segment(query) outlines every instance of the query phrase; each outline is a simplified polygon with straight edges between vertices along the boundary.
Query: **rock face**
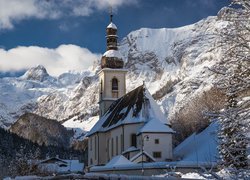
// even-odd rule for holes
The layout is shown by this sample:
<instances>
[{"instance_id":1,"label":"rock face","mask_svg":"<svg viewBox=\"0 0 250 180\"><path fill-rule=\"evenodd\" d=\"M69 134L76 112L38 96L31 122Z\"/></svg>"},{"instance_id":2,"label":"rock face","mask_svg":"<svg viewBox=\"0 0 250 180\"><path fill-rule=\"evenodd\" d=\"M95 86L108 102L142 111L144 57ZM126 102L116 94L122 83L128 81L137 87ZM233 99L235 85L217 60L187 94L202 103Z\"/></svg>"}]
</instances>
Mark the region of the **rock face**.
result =
<instances>
[{"instance_id":1,"label":"rock face","mask_svg":"<svg viewBox=\"0 0 250 180\"><path fill-rule=\"evenodd\" d=\"M224 27L226 23L217 19L217 17L209 17L194 24L178 28L149 29L145 28L129 33L121 42L119 48L126 67L129 71L127 75L127 92L139 86L145 81L147 87L150 92L157 101L165 115L173 124L176 122L182 122L187 116L195 122L203 122L208 119L203 115L203 112L220 109L223 105L223 92L219 92L220 96L218 96L218 90L213 88L213 81L217 78L209 69L222 55L219 48L215 48L216 39L219 38L214 35ZM0 126L7 128L21 115L25 112L32 112L47 118L65 122L72 119L79 122L88 121L92 117L98 115L98 78L97 73L100 66L96 65L92 70L77 73L71 72L63 74L56 78L49 76L44 68L39 66L28 71L23 77L17 78L4 78L0 79Z\"/></svg>"},{"instance_id":2,"label":"rock face","mask_svg":"<svg viewBox=\"0 0 250 180\"><path fill-rule=\"evenodd\" d=\"M73 133L72 131L68 131L65 127L58 122L54 120L47 119L43 117L31 113L27 113L23 115L11 126L10 131L26 139L28 139L40 145L44 145L48 146L49 145L63 147L68 148L70 145L70 137L72 137Z\"/></svg>"}]
</instances>

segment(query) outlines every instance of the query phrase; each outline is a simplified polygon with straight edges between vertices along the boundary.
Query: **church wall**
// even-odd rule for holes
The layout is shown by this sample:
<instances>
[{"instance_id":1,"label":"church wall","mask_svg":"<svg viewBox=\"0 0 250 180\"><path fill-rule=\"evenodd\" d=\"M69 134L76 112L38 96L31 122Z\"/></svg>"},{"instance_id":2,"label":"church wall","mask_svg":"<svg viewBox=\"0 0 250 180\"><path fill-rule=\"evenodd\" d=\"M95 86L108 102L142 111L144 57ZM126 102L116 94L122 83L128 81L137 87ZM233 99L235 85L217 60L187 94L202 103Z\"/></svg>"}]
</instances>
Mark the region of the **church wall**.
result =
<instances>
[{"instance_id":1,"label":"church wall","mask_svg":"<svg viewBox=\"0 0 250 180\"><path fill-rule=\"evenodd\" d=\"M122 149L121 145L122 145L123 138L121 138L122 134L122 127L117 127L119 128L112 129L110 133L111 142L113 139L113 152L112 150L112 146L110 149L110 155L111 159L113 157L121 154Z\"/></svg>"},{"instance_id":2,"label":"church wall","mask_svg":"<svg viewBox=\"0 0 250 180\"><path fill-rule=\"evenodd\" d=\"M108 132L107 131L106 138L107 138L106 141L110 140L109 141L109 143L105 142L110 146L107 148L106 148L107 150L105 154L107 158L105 160L106 163L115 156L120 155L121 155L123 151L124 151L131 146L131 136L132 134L136 134L138 130L143 125L141 124L126 124L128 125L121 126L113 129ZM107 153L109 153L109 157L108 155ZM113 145L113 147L112 147L112 143ZM112 148L114 149L112 151ZM107 147L107 145L105 146ZM113 143L112 142L113 140Z\"/></svg>"},{"instance_id":3,"label":"church wall","mask_svg":"<svg viewBox=\"0 0 250 180\"><path fill-rule=\"evenodd\" d=\"M142 135L144 137L147 135L149 137L148 142L145 137L144 139L144 150L148 153L158 161L164 161L172 159L172 134L162 133L144 133L138 137L141 139L142 139ZM154 152L159 152L161 153L161 157L157 158L158 157L154 157ZM158 139L159 143L155 143L156 139ZM139 141L140 147L141 145L141 141Z\"/></svg>"},{"instance_id":4,"label":"church wall","mask_svg":"<svg viewBox=\"0 0 250 180\"><path fill-rule=\"evenodd\" d=\"M97 159L95 159L95 140L96 136L94 135L93 135L89 137L88 140L88 165L93 165L97 163Z\"/></svg>"},{"instance_id":5,"label":"church wall","mask_svg":"<svg viewBox=\"0 0 250 180\"><path fill-rule=\"evenodd\" d=\"M99 147L98 157L99 159L98 163L99 165L102 164L106 164L107 160L107 145L108 133L98 133L99 141L98 143Z\"/></svg>"},{"instance_id":6,"label":"church wall","mask_svg":"<svg viewBox=\"0 0 250 180\"><path fill-rule=\"evenodd\" d=\"M126 137L124 141L124 150L125 150L130 147L131 147L131 135L133 134L137 134L138 130L142 127L142 123L138 124L140 123L136 124L128 124L124 125L124 137ZM141 147L138 147L138 139L137 142L137 147L139 148Z\"/></svg>"}]
</instances>

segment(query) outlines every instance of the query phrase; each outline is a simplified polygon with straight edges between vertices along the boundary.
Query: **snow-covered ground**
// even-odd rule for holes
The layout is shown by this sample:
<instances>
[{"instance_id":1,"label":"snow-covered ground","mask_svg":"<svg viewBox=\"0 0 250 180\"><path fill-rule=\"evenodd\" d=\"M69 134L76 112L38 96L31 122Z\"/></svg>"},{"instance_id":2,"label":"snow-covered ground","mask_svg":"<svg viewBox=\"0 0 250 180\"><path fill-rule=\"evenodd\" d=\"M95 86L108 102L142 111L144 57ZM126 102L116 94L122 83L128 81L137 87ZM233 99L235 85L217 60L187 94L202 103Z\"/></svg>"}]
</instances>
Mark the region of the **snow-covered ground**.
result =
<instances>
[{"instance_id":1,"label":"snow-covered ground","mask_svg":"<svg viewBox=\"0 0 250 180\"><path fill-rule=\"evenodd\" d=\"M215 120L215 122L211 123L206 129L199 133L194 133L186 139L174 149L174 155L176 159L187 162L196 162L197 164L202 163L214 163L218 162L219 158L219 156L217 148L218 144L218 136L217 138L218 132L218 124Z\"/></svg>"},{"instance_id":2,"label":"snow-covered ground","mask_svg":"<svg viewBox=\"0 0 250 180\"><path fill-rule=\"evenodd\" d=\"M91 173L86 173L85 175L77 174L71 174L56 176L49 176L43 177L37 176L31 175L33 176L18 176L14 178L7 177L2 180L27 180L48 179L56 178L61 179L67 179L71 178L80 179L105 179L114 180L118 179L125 180L132 180L136 179L141 180L150 180L171 179L183 179L181 178L188 179L208 179L212 180L223 179L227 180L236 179L242 179L246 180L250 178L250 170L247 170L241 173L240 172L240 176L236 177L228 170L222 169L224 170L218 171L220 172L206 173L190 173L172 172L151 176L130 175L118 174L111 174Z\"/></svg>"}]
</instances>

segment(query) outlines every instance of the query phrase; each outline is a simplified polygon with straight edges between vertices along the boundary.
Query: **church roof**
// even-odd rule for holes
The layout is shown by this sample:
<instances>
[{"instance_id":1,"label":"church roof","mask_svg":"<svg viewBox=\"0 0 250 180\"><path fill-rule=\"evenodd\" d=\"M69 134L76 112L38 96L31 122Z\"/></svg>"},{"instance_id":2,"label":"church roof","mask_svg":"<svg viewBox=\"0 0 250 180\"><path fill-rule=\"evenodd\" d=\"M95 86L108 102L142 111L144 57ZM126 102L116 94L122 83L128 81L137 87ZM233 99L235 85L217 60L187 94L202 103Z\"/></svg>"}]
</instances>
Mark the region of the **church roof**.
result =
<instances>
[{"instance_id":1,"label":"church roof","mask_svg":"<svg viewBox=\"0 0 250 180\"><path fill-rule=\"evenodd\" d=\"M108 28L117 29L116 25L112 22L106 27Z\"/></svg>"},{"instance_id":2,"label":"church roof","mask_svg":"<svg viewBox=\"0 0 250 180\"><path fill-rule=\"evenodd\" d=\"M157 123L157 127L153 126L153 130L150 132L157 132L155 128L159 128L159 131L164 131L172 134L173 130L165 124L169 124L166 118L153 98L144 86L142 85L133 90L122 97L113 102L112 104L106 112L101 118L95 125L88 134L88 136L97 132L104 132L123 124L127 124L144 122L146 130L149 130L146 124L150 121L153 121Z\"/></svg>"}]
</instances>

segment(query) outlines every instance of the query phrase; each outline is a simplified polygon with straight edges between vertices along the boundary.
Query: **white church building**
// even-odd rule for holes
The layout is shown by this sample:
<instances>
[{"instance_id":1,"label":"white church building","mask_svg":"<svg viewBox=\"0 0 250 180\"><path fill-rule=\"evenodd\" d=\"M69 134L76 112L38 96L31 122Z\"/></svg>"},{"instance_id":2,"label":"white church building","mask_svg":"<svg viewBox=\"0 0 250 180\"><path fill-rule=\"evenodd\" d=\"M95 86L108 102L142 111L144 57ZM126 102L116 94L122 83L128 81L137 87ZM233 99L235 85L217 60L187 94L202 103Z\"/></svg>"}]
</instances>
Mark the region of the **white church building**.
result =
<instances>
[{"instance_id":1,"label":"white church building","mask_svg":"<svg viewBox=\"0 0 250 180\"><path fill-rule=\"evenodd\" d=\"M117 46L117 27L112 21L112 14L110 17L110 24L108 25L106 30L107 50L103 55L101 61L101 69L99 73L99 98L100 118L88 134L88 165L91 166L107 164L114 156L122 155L132 162L137 163L144 162L167 161L172 159L172 136L174 132L171 128L168 121L144 85L138 87L130 92L126 93L126 76L127 70L123 68L125 66Z\"/></svg>"}]
</instances>

